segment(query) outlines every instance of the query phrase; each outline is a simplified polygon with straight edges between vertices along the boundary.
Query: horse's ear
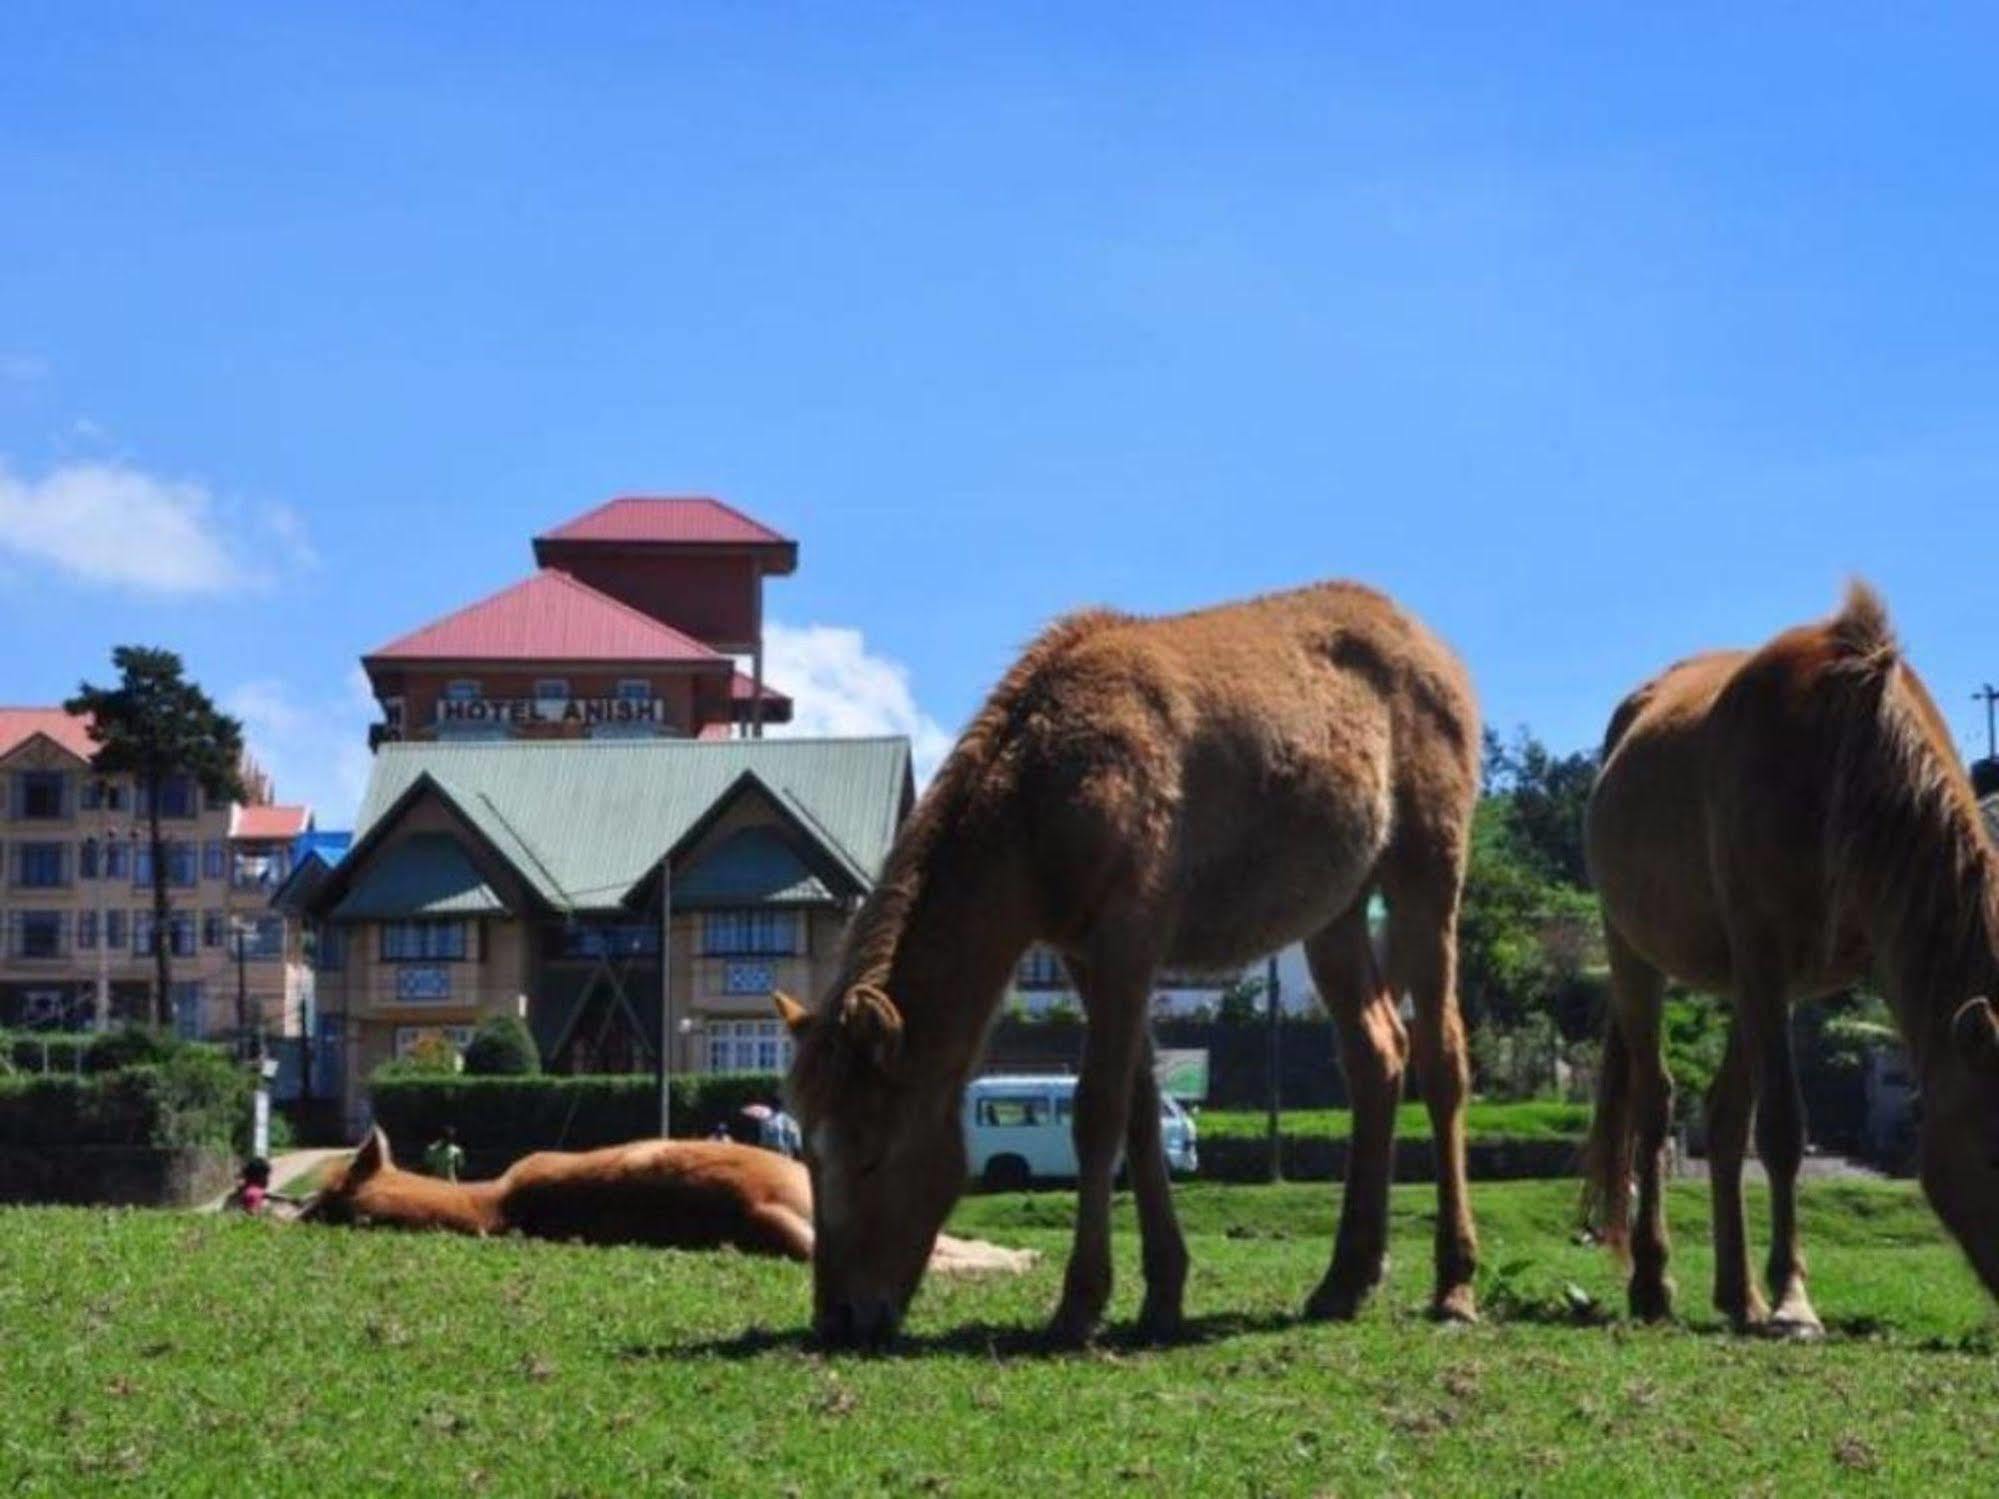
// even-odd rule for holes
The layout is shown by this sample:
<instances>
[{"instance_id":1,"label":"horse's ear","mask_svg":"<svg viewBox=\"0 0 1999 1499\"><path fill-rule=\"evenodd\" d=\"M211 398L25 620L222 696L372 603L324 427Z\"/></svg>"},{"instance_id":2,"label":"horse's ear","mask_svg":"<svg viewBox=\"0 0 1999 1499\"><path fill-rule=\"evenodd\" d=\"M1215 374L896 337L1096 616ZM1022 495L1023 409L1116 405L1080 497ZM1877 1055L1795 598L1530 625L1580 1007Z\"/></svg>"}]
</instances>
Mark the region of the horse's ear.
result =
<instances>
[{"instance_id":1,"label":"horse's ear","mask_svg":"<svg viewBox=\"0 0 1999 1499\"><path fill-rule=\"evenodd\" d=\"M840 1015L841 1029L850 1046L880 1072L890 1072L900 1058L903 1034L902 1017L890 997L876 985L862 984L850 989L843 1000Z\"/></svg>"},{"instance_id":2,"label":"horse's ear","mask_svg":"<svg viewBox=\"0 0 1999 1499\"><path fill-rule=\"evenodd\" d=\"M812 1022L811 1011L782 990L774 990L771 995L772 1002L779 1018L794 1037L801 1037Z\"/></svg>"},{"instance_id":3,"label":"horse's ear","mask_svg":"<svg viewBox=\"0 0 1999 1499\"><path fill-rule=\"evenodd\" d=\"M1951 1026L1952 1044L1958 1054L1974 1072L1989 1076L1999 1076L1999 1017L1986 997L1978 997L1968 1002L1957 1011Z\"/></svg>"},{"instance_id":4,"label":"horse's ear","mask_svg":"<svg viewBox=\"0 0 1999 1499\"><path fill-rule=\"evenodd\" d=\"M372 1175L385 1167L394 1165L388 1139L382 1128L378 1125L371 1128L368 1136L354 1156L349 1172L350 1180L357 1181Z\"/></svg>"}]
</instances>

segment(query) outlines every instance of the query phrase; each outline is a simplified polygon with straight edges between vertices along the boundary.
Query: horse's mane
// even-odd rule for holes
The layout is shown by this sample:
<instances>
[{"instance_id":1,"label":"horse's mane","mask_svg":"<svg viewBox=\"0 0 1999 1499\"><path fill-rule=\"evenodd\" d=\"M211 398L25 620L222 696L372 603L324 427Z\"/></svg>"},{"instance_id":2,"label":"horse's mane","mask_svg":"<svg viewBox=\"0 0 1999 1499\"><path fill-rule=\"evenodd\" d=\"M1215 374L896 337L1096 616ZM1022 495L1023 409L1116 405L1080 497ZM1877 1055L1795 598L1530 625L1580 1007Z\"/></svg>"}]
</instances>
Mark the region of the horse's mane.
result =
<instances>
[{"instance_id":1,"label":"horse's mane","mask_svg":"<svg viewBox=\"0 0 1999 1499\"><path fill-rule=\"evenodd\" d=\"M1991 976L1993 934L1999 931L1999 888L1991 876L1994 855L1972 788L1934 703L1900 652L1884 604L1870 586L1855 581L1838 613L1825 624L1822 669L1827 686L1831 790L1825 829L1831 935L1843 925L1840 914L1868 910L1876 957L1913 1045L1923 1046L1925 1037Z\"/></svg>"},{"instance_id":2,"label":"horse's mane","mask_svg":"<svg viewBox=\"0 0 1999 1499\"><path fill-rule=\"evenodd\" d=\"M841 967L845 988L865 984L885 988L905 928L919 900L934 857L946 832L959 824L975 801L1004 744L1036 701L1035 685L1044 667L1085 636L1124 617L1110 610L1090 610L1066 615L1044 630L1012 665L969 724L897 836L879 880L848 928Z\"/></svg>"}]
</instances>

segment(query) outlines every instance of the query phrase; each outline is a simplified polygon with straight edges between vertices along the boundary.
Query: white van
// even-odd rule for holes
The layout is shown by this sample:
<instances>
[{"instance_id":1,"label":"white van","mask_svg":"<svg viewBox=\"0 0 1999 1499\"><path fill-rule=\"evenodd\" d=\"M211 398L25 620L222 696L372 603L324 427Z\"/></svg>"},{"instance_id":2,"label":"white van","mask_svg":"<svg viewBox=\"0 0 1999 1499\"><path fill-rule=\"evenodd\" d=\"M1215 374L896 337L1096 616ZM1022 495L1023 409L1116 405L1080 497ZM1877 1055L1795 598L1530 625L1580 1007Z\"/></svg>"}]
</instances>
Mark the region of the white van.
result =
<instances>
[{"instance_id":1,"label":"white van","mask_svg":"<svg viewBox=\"0 0 1999 1499\"><path fill-rule=\"evenodd\" d=\"M971 1174L992 1190L1021 1190L1037 1179L1076 1179L1079 1167L1072 1137L1074 1098L1078 1080L1073 1076L984 1076L970 1083L964 1099L963 1120ZM1175 1099L1161 1097L1161 1128L1169 1170L1190 1174L1198 1168L1195 1121Z\"/></svg>"}]
</instances>

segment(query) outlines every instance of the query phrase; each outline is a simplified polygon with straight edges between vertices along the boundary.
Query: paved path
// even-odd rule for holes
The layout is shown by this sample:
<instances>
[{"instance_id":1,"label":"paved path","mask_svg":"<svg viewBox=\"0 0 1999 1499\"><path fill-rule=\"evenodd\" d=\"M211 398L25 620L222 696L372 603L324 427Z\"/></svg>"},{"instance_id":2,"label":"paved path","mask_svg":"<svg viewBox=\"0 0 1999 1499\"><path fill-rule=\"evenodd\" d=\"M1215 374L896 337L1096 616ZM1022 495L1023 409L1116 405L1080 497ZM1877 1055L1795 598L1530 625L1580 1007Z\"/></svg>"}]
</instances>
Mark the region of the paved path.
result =
<instances>
[{"instance_id":1,"label":"paved path","mask_svg":"<svg viewBox=\"0 0 1999 1499\"><path fill-rule=\"evenodd\" d=\"M270 1190L274 1193L284 1193L289 1184L299 1179L323 1163L352 1153L345 1147L286 1151L273 1157ZM225 1193L198 1206L197 1211L211 1213L220 1211L226 1202L229 1194Z\"/></svg>"}]
</instances>

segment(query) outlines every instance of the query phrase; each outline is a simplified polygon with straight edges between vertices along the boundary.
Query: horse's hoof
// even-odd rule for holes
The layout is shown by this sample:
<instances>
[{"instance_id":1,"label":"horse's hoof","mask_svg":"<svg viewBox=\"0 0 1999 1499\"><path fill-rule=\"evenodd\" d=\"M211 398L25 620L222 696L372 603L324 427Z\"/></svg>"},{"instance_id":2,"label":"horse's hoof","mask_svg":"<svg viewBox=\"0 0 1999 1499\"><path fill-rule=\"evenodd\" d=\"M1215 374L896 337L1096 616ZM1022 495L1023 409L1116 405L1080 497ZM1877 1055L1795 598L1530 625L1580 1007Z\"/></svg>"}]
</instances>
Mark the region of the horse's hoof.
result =
<instances>
[{"instance_id":1,"label":"horse's hoof","mask_svg":"<svg viewBox=\"0 0 1999 1499\"><path fill-rule=\"evenodd\" d=\"M1142 1309L1136 1325L1136 1335L1141 1342L1154 1345L1167 1345L1179 1341L1184 1331L1184 1319L1179 1306L1157 1307L1147 1305Z\"/></svg>"},{"instance_id":2,"label":"horse's hoof","mask_svg":"<svg viewBox=\"0 0 1999 1499\"><path fill-rule=\"evenodd\" d=\"M1346 1322L1354 1320L1370 1296L1373 1287L1358 1288L1342 1285L1321 1285L1308 1299L1303 1310L1305 1320L1319 1322Z\"/></svg>"},{"instance_id":3,"label":"horse's hoof","mask_svg":"<svg viewBox=\"0 0 1999 1499\"><path fill-rule=\"evenodd\" d=\"M1767 1337L1796 1342L1816 1342L1825 1338L1825 1329L1817 1314L1808 1305L1800 1306L1787 1304L1781 1306L1764 1321L1758 1330Z\"/></svg>"},{"instance_id":4,"label":"horse's hoof","mask_svg":"<svg viewBox=\"0 0 1999 1499\"><path fill-rule=\"evenodd\" d=\"M1097 1330L1098 1318L1091 1314L1070 1311L1065 1308L1056 1313L1044 1329L1043 1340L1049 1348L1061 1351L1075 1351L1087 1348L1091 1343Z\"/></svg>"},{"instance_id":5,"label":"horse's hoof","mask_svg":"<svg viewBox=\"0 0 1999 1499\"><path fill-rule=\"evenodd\" d=\"M1673 1312L1674 1290L1669 1281L1655 1285L1642 1287L1634 1283L1628 1291L1628 1304L1631 1317L1642 1322L1657 1323L1670 1320Z\"/></svg>"},{"instance_id":6,"label":"horse's hoof","mask_svg":"<svg viewBox=\"0 0 1999 1499\"><path fill-rule=\"evenodd\" d=\"M1458 1325L1474 1325L1480 1321L1473 1288L1468 1284L1453 1287L1439 1294L1430 1307L1430 1318L1438 1323Z\"/></svg>"}]
</instances>

